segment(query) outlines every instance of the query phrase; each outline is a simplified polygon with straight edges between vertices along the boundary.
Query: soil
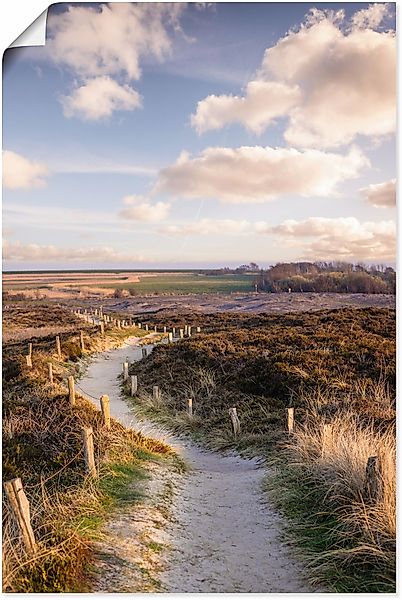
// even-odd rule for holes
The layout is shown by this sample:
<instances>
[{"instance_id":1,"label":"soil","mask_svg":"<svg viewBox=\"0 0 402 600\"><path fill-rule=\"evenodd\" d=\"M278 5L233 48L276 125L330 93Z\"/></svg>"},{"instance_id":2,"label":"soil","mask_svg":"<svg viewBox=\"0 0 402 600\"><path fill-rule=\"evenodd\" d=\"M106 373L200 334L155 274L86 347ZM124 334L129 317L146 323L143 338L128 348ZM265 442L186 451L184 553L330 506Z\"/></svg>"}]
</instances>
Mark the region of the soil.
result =
<instances>
[{"instance_id":1,"label":"soil","mask_svg":"<svg viewBox=\"0 0 402 600\"><path fill-rule=\"evenodd\" d=\"M189 466L189 471L182 475L173 474L159 466L153 468L153 473L144 502L114 515L103 529L103 539L97 543L97 573L94 578L93 591L98 592L136 592L141 591L233 593L292 593L313 591L304 578L303 565L297 562L284 535L284 522L273 508L262 490L262 482L268 471L256 460L247 460L235 455L223 455L205 450L188 440L176 437L149 422L139 421L120 394L120 376L123 361L141 360L141 349L132 338L124 347L96 355L77 387L98 405L98 398L103 394L109 394L111 415L125 425L138 429L170 444ZM150 552L149 547L158 548L158 552Z\"/></svg>"}]
</instances>

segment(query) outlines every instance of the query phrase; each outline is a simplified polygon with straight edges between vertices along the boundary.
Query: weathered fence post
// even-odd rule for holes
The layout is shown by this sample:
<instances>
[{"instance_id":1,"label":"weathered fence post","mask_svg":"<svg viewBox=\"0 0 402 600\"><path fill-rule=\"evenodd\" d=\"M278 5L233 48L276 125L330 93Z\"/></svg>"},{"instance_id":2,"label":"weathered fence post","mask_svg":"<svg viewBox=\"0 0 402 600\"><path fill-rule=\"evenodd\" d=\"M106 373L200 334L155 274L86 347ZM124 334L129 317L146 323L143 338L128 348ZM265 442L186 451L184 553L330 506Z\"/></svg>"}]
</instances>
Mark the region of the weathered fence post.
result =
<instances>
[{"instance_id":1,"label":"weathered fence post","mask_svg":"<svg viewBox=\"0 0 402 600\"><path fill-rule=\"evenodd\" d=\"M31 343L29 343L28 346L28 355L32 357L33 348L33 344Z\"/></svg>"},{"instance_id":2,"label":"weathered fence post","mask_svg":"<svg viewBox=\"0 0 402 600\"><path fill-rule=\"evenodd\" d=\"M58 334L56 337L56 348L57 354L59 359L61 359L62 355L61 354L61 346L60 337Z\"/></svg>"},{"instance_id":3,"label":"weathered fence post","mask_svg":"<svg viewBox=\"0 0 402 600\"><path fill-rule=\"evenodd\" d=\"M28 500L23 489L22 483L20 478L17 478L4 483L4 489L15 519L18 525L25 548L28 554L34 554L36 551L36 543L30 519L30 508Z\"/></svg>"},{"instance_id":4,"label":"weathered fence post","mask_svg":"<svg viewBox=\"0 0 402 600\"><path fill-rule=\"evenodd\" d=\"M53 367L52 363L49 362L48 365L48 375L50 383L53 384Z\"/></svg>"},{"instance_id":5,"label":"weathered fence post","mask_svg":"<svg viewBox=\"0 0 402 600\"><path fill-rule=\"evenodd\" d=\"M158 386L156 385L154 385L153 388L153 397L155 400L159 400L160 398L160 391Z\"/></svg>"},{"instance_id":6,"label":"weathered fence post","mask_svg":"<svg viewBox=\"0 0 402 600\"><path fill-rule=\"evenodd\" d=\"M131 396L133 396L137 393L138 387L138 379L136 375L132 375L131 378Z\"/></svg>"},{"instance_id":7,"label":"weathered fence post","mask_svg":"<svg viewBox=\"0 0 402 600\"><path fill-rule=\"evenodd\" d=\"M332 425L330 424L325 424L323 425L322 436L322 440L321 457L323 458L325 455L326 451L328 448L332 432Z\"/></svg>"},{"instance_id":8,"label":"weathered fence post","mask_svg":"<svg viewBox=\"0 0 402 600\"><path fill-rule=\"evenodd\" d=\"M26 363L28 368L32 368L32 357L29 353L25 358L26 358Z\"/></svg>"},{"instance_id":9,"label":"weathered fence post","mask_svg":"<svg viewBox=\"0 0 402 600\"><path fill-rule=\"evenodd\" d=\"M201 331L201 327L199 326L197 326L196 331L198 333L202 332Z\"/></svg>"},{"instance_id":10,"label":"weathered fence post","mask_svg":"<svg viewBox=\"0 0 402 600\"><path fill-rule=\"evenodd\" d=\"M188 331L188 325L185 325L184 328L184 335L187 335Z\"/></svg>"},{"instance_id":11,"label":"weathered fence post","mask_svg":"<svg viewBox=\"0 0 402 600\"><path fill-rule=\"evenodd\" d=\"M237 408L233 407L229 409L229 415L231 419L233 428L234 437L236 438L237 434L240 433L240 422L237 413Z\"/></svg>"},{"instance_id":12,"label":"weathered fence post","mask_svg":"<svg viewBox=\"0 0 402 600\"><path fill-rule=\"evenodd\" d=\"M92 427L82 427L82 432L84 455L85 465L85 469L87 473L94 477L98 476L97 475L94 456L93 430Z\"/></svg>"},{"instance_id":13,"label":"weathered fence post","mask_svg":"<svg viewBox=\"0 0 402 600\"><path fill-rule=\"evenodd\" d=\"M105 329L104 328L104 324L102 321L100 324L100 332L101 336L104 336Z\"/></svg>"},{"instance_id":14,"label":"weathered fence post","mask_svg":"<svg viewBox=\"0 0 402 600\"><path fill-rule=\"evenodd\" d=\"M154 328L154 332L157 332L157 327L155 324Z\"/></svg>"},{"instance_id":15,"label":"weathered fence post","mask_svg":"<svg viewBox=\"0 0 402 600\"><path fill-rule=\"evenodd\" d=\"M75 384L73 375L68 377L68 381L69 397L70 405L73 406L75 405Z\"/></svg>"},{"instance_id":16,"label":"weathered fence post","mask_svg":"<svg viewBox=\"0 0 402 600\"><path fill-rule=\"evenodd\" d=\"M294 432L294 409L293 407L287 409L287 424L288 432L289 434Z\"/></svg>"},{"instance_id":17,"label":"weathered fence post","mask_svg":"<svg viewBox=\"0 0 402 600\"><path fill-rule=\"evenodd\" d=\"M105 426L108 431L110 428L110 405L109 396L107 395L102 395L100 399L101 409Z\"/></svg>"},{"instance_id":18,"label":"weathered fence post","mask_svg":"<svg viewBox=\"0 0 402 600\"><path fill-rule=\"evenodd\" d=\"M383 482L382 475L381 462L378 456L372 456L368 458L366 467L365 478L365 495L368 500L372 502L379 500L383 492Z\"/></svg>"},{"instance_id":19,"label":"weathered fence post","mask_svg":"<svg viewBox=\"0 0 402 600\"><path fill-rule=\"evenodd\" d=\"M173 336L172 332L169 332L168 335L168 342L171 343L173 342Z\"/></svg>"},{"instance_id":20,"label":"weathered fence post","mask_svg":"<svg viewBox=\"0 0 402 600\"><path fill-rule=\"evenodd\" d=\"M128 362L124 362L123 365L123 380L125 383L128 379L128 374L129 364Z\"/></svg>"},{"instance_id":21,"label":"weathered fence post","mask_svg":"<svg viewBox=\"0 0 402 600\"><path fill-rule=\"evenodd\" d=\"M179 336L182 340L184 337L184 333L183 329L179 329Z\"/></svg>"},{"instance_id":22,"label":"weathered fence post","mask_svg":"<svg viewBox=\"0 0 402 600\"><path fill-rule=\"evenodd\" d=\"M150 330L149 329L149 327L147 323L145 326L146 331Z\"/></svg>"},{"instance_id":23,"label":"weathered fence post","mask_svg":"<svg viewBox=\"0 0 402 600\"><path fill-rule=\"evenodd\" d=\"M188 410L188 414L191 418L193 415L193 402L192 398L190 398L187 400Z\"/></svg>"},{"instance_id":24,"label":"weathered fence post","mask_svg":"<svg viewBox=\"0 0 402 600\"><path fill-rule=\"evenodd\" d=\"M80 341L81 351L83 352L85 351L84 336L83 331L80 331Z\"/></svg>"},{"instance_id":25,"label":"weathered fence post","mask_svg":"<svg viewBox=\"0 0 402 600\"><path fill-rule=\"evenodd\" d=\"M167 331L167 327L165 325L163 328L163 333L167 334L166 333Z\"/></svg>"},{"instance_id":26,"label":"weathered fence post","mask_svg":"<svg viewBox=\"0 0 402 600\"><path fill-rule=\"evenodd\" d=\"M176 328L174 327L173 326L172 331L173 337L177 336L176 335Z\"/></svg>"}]
</instances>

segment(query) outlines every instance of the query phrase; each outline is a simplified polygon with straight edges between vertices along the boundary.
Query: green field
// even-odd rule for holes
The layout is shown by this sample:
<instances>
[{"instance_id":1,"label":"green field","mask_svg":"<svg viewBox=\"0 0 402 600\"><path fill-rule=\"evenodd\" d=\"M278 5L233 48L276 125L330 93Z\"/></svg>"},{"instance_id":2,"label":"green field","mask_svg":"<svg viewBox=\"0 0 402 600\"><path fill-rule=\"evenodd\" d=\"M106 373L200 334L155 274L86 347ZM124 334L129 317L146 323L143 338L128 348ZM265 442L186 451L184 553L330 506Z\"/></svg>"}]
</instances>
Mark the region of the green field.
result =
<instances>
[{"instance_id":1,"label":"green field","mask_svg":"<svg viewBox=\"0 0 402 600\"><path fill-rule=\"evenodd\" d=\"M100 284L99 287L110 289L116 289L135 290L137 294L158 293L176 293L180 294L195 293L232 292L241 292L252 291L254 288L254 275L232 275L208 276L193 274L177 274L171 275L163 274L159 274L154 277L144 277L138 283L126 282Z\"/></svg>"}]
</instances>

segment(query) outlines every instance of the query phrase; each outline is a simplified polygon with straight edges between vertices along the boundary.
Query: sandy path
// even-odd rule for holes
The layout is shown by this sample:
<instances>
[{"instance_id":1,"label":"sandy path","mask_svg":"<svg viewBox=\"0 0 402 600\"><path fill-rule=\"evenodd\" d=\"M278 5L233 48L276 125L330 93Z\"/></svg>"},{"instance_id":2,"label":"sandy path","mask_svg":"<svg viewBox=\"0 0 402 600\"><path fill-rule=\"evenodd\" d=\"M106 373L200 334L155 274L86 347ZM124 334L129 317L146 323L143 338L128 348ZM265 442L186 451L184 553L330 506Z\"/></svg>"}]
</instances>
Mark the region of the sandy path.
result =
<instances>
[{"instance_id":1,"label":"sandy path","mask_svg":"<svg viewBox=\"0 0 402 600\"><path fill-rule=\"evenodd\" d=\"M132 339L130 345L98 355L90 365L85 375L79 383L79 388L96 398L105 393L109 395L112 416L127 426L133 427L169 443L184 457L191 467L190 473L175 481L176 491L171 508L171 518L165 525L170 547L164 558L165 568L158 576L164 592L252 592L291 593L312 591L302 577L302 568L291 557L289 549L282 540L281 532L283 525L280 518L266 500L261 489L261 484L266 471L254 461L205 451L191 442L174 437L150 423L139 422L120 395L120 385L117 378L122 369L122 363L127 359L132 362L141 359L141 350ZM126 578L123 591L128 591ZM127 545L127 529L123 541ZM118 581L113 591L119 591Z\"/></svg>"}]
</instances>

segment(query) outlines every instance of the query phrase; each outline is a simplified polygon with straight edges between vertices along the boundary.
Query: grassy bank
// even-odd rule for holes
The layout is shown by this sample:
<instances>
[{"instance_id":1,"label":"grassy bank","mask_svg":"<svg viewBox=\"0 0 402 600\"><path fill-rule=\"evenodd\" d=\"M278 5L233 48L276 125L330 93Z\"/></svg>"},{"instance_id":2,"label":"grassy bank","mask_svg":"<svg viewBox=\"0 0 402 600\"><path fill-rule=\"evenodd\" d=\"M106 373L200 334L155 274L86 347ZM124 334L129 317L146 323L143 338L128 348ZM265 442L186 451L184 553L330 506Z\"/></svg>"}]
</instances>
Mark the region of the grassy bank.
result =
<instances>
[{"instance_id":1,"label":"grassy bank","mask_svg":"<svg viewBox=\"0 0 402 600\"><path fill-rule=\"evenodd\" d=\"M33 338L33 369L28 369L25 362L26 342L16 339L3 347L3 482L20 476L31 507L31 519L38 547L35 557L28 557L23 548L7 502L3 498L3 592L43 592L90 591L89 577L92 563L91 542L102 524L114 508L125 502L137 502L140 498L141 483L147 476L147 464L154 461L174 461L168 447L122 426L113 420L109 431L105 430L100 412L89 402L78 396L75 407L70 406L65 383L66 376L78 374L78 359L83 356L77 331L83 328L82 322L69 323L74 331L62 331L62 360L55 357L53 329L51 336L42 335ZM121 344L128 335L145 335L141 330L108 330L106 336L100 337L95 328L85 328L85 355ZM94 479L84 474L81 430L84 425L93 427L95 456L99 477ZM47 326L53 327L59 316L49 307ZM53 364L54 385L48 382L48 361Z\"/></svg>"},{"instance_id":2,"label":"grassy bank","mask_svg":"<svg viewBox=\"0 0 402 600\"><path fill-rule=\"evenodd\" d=\"M275 458L276 476L267 482L281 510L289 517L303 553L311 568L311 578L328 588L339 591L393 591L395 582L395 311L387 309L343 309L307 314L269 315L208 315L202 324L203 332L185 340L155 348L151 356L132 367L139 380L139 393L134 402L137 412L166 424L175 431L189 434L209 447L222 450L235 449L245 454L262 455L270 462ZM383 496L373 504L367 496L365 489L365 471L368 457L378 454L382 464ZM227 411L235 405L242 425L240 435L234 437ZM289 406L295 407L296 431L290 438L285 431L286 412ZM159 385L161 392L159 400L152 397L152 385ZM193 399L193 418L186 413L188 397ZM177 328L183 324L179 315L172 320Z\"/></svg>"}]
</instances>

